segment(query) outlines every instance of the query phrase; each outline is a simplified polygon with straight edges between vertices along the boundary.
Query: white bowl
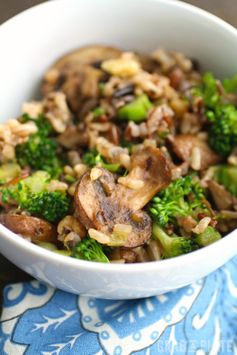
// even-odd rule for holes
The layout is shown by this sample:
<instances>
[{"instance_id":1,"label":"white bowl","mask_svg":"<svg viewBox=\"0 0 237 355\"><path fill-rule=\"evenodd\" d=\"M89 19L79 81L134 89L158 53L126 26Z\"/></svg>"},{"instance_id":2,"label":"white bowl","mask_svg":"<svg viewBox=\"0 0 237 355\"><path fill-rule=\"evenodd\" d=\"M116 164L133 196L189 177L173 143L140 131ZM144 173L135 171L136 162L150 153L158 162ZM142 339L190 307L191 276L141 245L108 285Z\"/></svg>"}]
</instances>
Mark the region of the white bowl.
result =
<instances>
[{"instance_id":1,"label":"white bowl","mask_svg":"<svg viewBox=\"0 0 237 355\"><path fill-rule=\"evenodd\" d=\"M199 9L181 2L168 0L101 0L97 2L93 0L58 0L44 3L17 16L0 27L0 89L1 97L0 104L1 122L19 114L22 102L36 97L43 72L59 57L70 50L92 43L107 44L140 51L151 51L160 46L170 49L181 51L199 60L205 69L213 71L221 78L237 72L237 32L234 28L210 14ZM215 244L189 254L168 260L138 264L112 265L88 262L58 255L29 243L0 225L0 251L12 262L33 276L58 288L75 293L110 299L124 299L145 297L164 293L191 283L220 267L237 253L236 230Z\"/></svg>"}]
</instances>

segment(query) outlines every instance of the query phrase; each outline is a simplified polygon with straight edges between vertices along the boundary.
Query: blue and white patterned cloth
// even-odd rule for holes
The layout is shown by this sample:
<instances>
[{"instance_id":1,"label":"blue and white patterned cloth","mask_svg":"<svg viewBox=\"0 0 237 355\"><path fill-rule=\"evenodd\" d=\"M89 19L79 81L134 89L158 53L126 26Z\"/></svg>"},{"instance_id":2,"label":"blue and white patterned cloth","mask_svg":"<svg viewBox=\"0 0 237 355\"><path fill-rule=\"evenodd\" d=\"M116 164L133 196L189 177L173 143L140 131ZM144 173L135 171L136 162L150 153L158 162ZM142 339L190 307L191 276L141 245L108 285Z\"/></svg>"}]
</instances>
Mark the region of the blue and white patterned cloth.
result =
<instances>
[{"instance_id":1,"label":"blue and white patterned cloth","mask_svg":"<svg viewBox=\"0 0 237 355\"><path fill-rule=\"evenodd\" d=\"M133 353L135 355L155 354L180 355L187 354L206 355L217 355L237 354L237 256L223 267L206 278L179 290L163 295L140 300L118 301L101 300L79 296L56 290L37 281L7 286L4 291L4 302L0 328L0 354L55 355L95 355L124 355Z\"/></svg>"}]
</instances>

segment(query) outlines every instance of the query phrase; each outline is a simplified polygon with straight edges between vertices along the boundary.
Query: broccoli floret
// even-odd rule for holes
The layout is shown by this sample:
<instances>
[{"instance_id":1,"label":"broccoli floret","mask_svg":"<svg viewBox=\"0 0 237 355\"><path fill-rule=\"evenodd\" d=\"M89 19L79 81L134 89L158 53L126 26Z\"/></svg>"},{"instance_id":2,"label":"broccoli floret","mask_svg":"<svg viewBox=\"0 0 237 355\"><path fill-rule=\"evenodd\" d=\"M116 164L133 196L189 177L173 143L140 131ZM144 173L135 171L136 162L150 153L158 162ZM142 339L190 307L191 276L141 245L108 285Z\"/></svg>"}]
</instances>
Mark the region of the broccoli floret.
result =
<instances>
[{"instance_id":1,"label":"broccoli floret","mask_svg":"<svg viewBox=\"0 0 237 355\"><path fill-rule=\"evenodd\" d=\"M72 252L72 257L89 261L101 262L105 263L109 263L109 260L105 254L102 247L98 242L88 237L86 238L85 238L75 246Z\"/></svg>"},{"instance_id":2,"label":"broccoli floret","mask_svg":"<svg viewBox=\"0 0 237 355\"><path fill-rule=\"evenodd\" d=\"M230 154L233 149L237 146L237 112L236 108L232 105L227 105L220 108L214 112L214 118L211 126L208 133L209 139L209 143L212 148L222 156L226 156ZM210 112L209 115L210 118Z\"/></svg>"},{"instance_id":3,"label":"broccoli floret","mask_svg":"<svg viewBox=\"0 0 237 355\"><path fill-rule=\"evenodd\" d=\"M27 142L16 146L16 154L17 160L21 167L29 166L35 170L44 170L50 173L50 175L54 177L58 177L62 170L62 163L57 155L58 145L56 141L51 137L49 136L52 131L52 127L42 114L38 119L32 119L25 114L22 119L23 122L34 121L38 127L38 131L30 136Z\"/></svg>"},{"instance_id":4,"label":"broccoli floret","mask_svg":"<svg viewBox=\"0 0 237 355\"><path fill-rule=\"evenodd\" d=\"M23 114L20 120L23 123L30 122L30 121L35 123L38 129L41 133L43 135L47 136L53 132L53 129L50 123L44 116L45 115L40 114L38 118L33 118L31 117L27 114Z\"/></svg>"},{"instance_id":5,"label":"broccoli floret","mask_svg":"<svg viewBox=\"0 0 237 355\"><path fill-rule=\"evenodd\" d=\"M193 240L189 238L181 237L174 235L171 236L166 233L157 223L153 223L153 237L158 240L161 245L162 249L162 257L166 259L167 258L175 257L181 255L186 254L195 250L199 248L198 247L197 245Z\"/></svg>"},{"instance_id":6,"label":"broccoli floret","mask_svg":"<svg viewBox=\"0 0 237 355\"><path fill-rule=\"evenodd\" d=\"M225 186L226 189L233 195L237 197L237 168L236 166L224 165L219 165L214 168L214 177L217 182Z\"/></svg>"},{"instance_id":7,"label":"broccoli floret","mask_svg":"<svg viewBox=\"0 0 237 355\"><path fill-rule=\"evenodd\" d=\"M168 223L176 224L176 217L181 216L186 216L194 214L195 211L202 212L206 211L206 207L203 202L205 198L203 191L199 183L195 180L193 176L189 175L185 177L182 177L174 181L165 189L161 191L152 199L151 203L150 212L154 220L158 222L160 226L164 226Z\"/></svg>"},{"instance_id":8,"label":"broccoli floret","mask_svg":"<svg viewBox=\"0 0 237 355\"><path fill-rule=\"evenodd\" d=\"M236 92L237 88L237 74L235 75L230 79L225 79L223 82L223 86L226 92L229 93Z\"/></svg>"},{"instance_id":9,"label":"broccoli floret","mask_svg":"<svg viewBox=\"0 0 237 355\"><path fill-rule=\"evenodd\" d=\"M104 159L102 157L97 151L96 149L91 149L83 155L82 159L83 163L84 163L90 167L94 167L94 166L98 165L109 171L114 173L119 171L121 167L120 164L112 164L106 163Z\"/></svg>"},{"instance_id":10,"label":"broccoli floret","mask_svg":"<svg viewBox=\"0 0 237 355\"><path fill-rule=\"evenodd\" d=\"M102 160L101 157L95 148L88 150L82 157L82 159L83 163L89 166L89 167L93 167Z\"/></svg>"},{"instance_id":11,"label":"broccoli floret","mask_svg":"<svg viewBox=\"0 0 237 355\"><path fill-rule=\"evenodd\" d=\"M205 112L206 116L210 123L210 126L208 134L210 146L218 153L223 156L230 154L234 147L237 146L237 109L232 105L225 102L220 93L218 89L217 83L214 77L211 73L206 73L203 77L203 82L202 87L194 91L194 95L200 95L203 99L205 107Z\"/></svg>"},{"instance_id":12,"label":"broccoli floret","mask_svg":"<svg viewBox=\"0 0 237 355\"><path fill-rule=\"evenodd\" d=\"M39 216L50 222L56 222L62 219L68 213L69 207L69 201L67 196L63 193L59 191L49 192L44 190L43 192L31 194L30 196L27 196L27 200L22 201L20 204L20 208L28 211L31 215Z\"/></svg>"},{"instance_id":13,"label":"broccoli floret","mask_svg":"<svg viewBox=\"0 0 237 355\"><path fill-rule=\"evenodd\" d=\"M3 203L10 203L17 204L19 209L24 210L37 217L41 217L50 222L56 222L63 218L68 213L70 205L70 201L66 194L60 191L55 191L53 192L47 191L47 186L49 182L49 175L45 172L37 172L26 179L20 180L18 184L6 187L1 189L1 198Z\"/></svg>"},{"instance_id":14,"label":"broccoli floret","mask_svg":"<svg viewBox=\"0 0 237 355\"><path fill-rule=\"evenodd\" d=\"M200 247L204 247L209 245L215 242L220 239L221 239L221 236L219 232L212 227L210 226L208 226L205 230L205 231L199 234L195 235L194 240Z\"/></svg>"},{"instance_id":15,"label":"broccoli floret","mask_svg":"<svg viewBox=\"0 0 237 355\"><path fill-rule=\"evenodd\" d=\"M210 109L216 109L216 108L220 103L220 96L218 92L216 79L214 77L212 73L208 72L204 74L202 80L203 85L200 92L203 98L205 106L206 107Z\"/></svg>"},{"instance_id":16,"label":"broccoli floret","mask_svg":"<svg viewBox=\"0 0 237 355\"><path fill-rule=\"evenodd\" d=\"M101 107L97 107L92 111L94 118L97 118L105 114L105 110Z\"/></svg>"}]
</instances>

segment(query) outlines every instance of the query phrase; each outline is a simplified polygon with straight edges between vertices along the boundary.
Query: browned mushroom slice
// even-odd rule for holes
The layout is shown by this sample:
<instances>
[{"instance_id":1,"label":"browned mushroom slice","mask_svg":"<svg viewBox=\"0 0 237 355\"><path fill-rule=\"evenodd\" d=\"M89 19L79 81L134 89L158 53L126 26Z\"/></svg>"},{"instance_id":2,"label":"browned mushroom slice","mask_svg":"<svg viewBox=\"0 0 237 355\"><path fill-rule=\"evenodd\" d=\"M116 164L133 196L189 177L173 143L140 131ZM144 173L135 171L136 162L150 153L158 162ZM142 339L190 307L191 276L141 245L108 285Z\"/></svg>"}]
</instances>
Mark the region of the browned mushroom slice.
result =
<instances>
[{"instance_id":1,"label":"browned mushroom slice","mask_svg":"<svg viewBox=\"0 0 237 355\"><path fill-rule=\"evenodd\" d=\"M37 244L43 242L47 242L56 243L57 241L56 237L57 235L56 229L53 225L39 218L29 216L25 215L12 214L0 214L0 223L1 223L15 233L23 236L24 237L29 237L33 242Z\"/></svg>"},{"instance_id":2,"label":"browned mushroom slice","mask_svg":"<svg viewBox=\"0 0 237 355\"><path fill-rule=\"evenodd\" d=\"M49 92L53 91L58 90L62 91L66 96L69 105L71 110L79 115L80 113L80 109L84 107L86 101L97 98L98 92L98 85L99 81L103 74L102 71L89 66L80 65L82 66L79 68L67 67L60 75L60 82L53 86L51 89L49 87Z\"/></svg>"},{"instance_id":3,"label":"browned mushroom slice","mask_svg":"<svg viewBox=\"0 0 237 355\"><path fill-rule=\"evenodd\" d=\"M61 134L59 135L57 139L59 143L60 144L64 147L68 149L72 149L83 146L87 146L89 141L89 138L87 130L81 130L77 127L73 125L71 125Z\"/></svg>"},{"instance_id":4,"label":"browned mushroom slice","mask_svg":"<svg viewBox=\"0 0 237 355\"><path fill-rule=\"evenodd\" d=\"M66 55L61 58L55 63L53 67L58 69L60 70L66 66L68 66L71 64L80 66L82 64L88 64L92 65L95 63L114 58L119 57L121 54L121 50L117 49L117 48L99 45L95 45L91 46L86 46L72 52Z\"/></svg>"},{"instance_id":5,"label":"browned mushroom slice","mask_svg":"<svg viewBox=\"0 0 237 355\"><path fill-rule=\"evenodd\" d=\"M147 147L136 152L132 157L130 173L125 177L117 180L123 184L116 190L119 195L118 198L125 202L128 207L134 210L142 209L151 199L156 193L167 186L171 180L171 174L170 163L160 150L152 146L147 146ZM131 185L131 189L127 188Z\"/></svg>"},{"instance_id":6,"label":"browned mushroom slice","mask_svg":"<svg viewBox=\"0 0 237 355\"><path fill-rule=\"evenodd\" d=\"M220 210L227 210L232 209L234 204L236 203L236 199L226 190L224 186L217 183L216 181L211 180L207 182L207 184L217 208Z\"/></svg>"},{"instance_id":7,"label":"browned mushroom slice","mask_svg":"<svg viewBox=\"0 0 237 355\"><path fill-rule=\"evenodd\" d=\"M96 168L101 174L99 178L92 181L90 172L86 173L79 184L75 196L75 203L79 219L87 228L91 228L103 234L107 237L104 241L101 238L100 242L105 244L117 246L134 247L144 244L150 237L151 233L151 222L150 218L145 212L141 211L135 213L124 205L114 194L114 191L118 188L115 182L113 174L101 168ZM125 229L125 231L120 230Z\"/></svg>"},{"instance_id":8,"label":"browned mushroom slice","mask_svg":"<svg viewBox=\"0 0 237 355\"><path fill-rule=\"evenodd\" d=\"M143 70L151 73L156 72L160 72L158 63L150 56L143 53L136 53L136 57L141 64Z\"/></svg>"},{"instance_id":9,"label":"browned mushroom slice","mask_svg":"<svg viewBox=\"0 0 237 355\"><path fill-rule=\"evenodd\" d=\"M75 204L78 217L83 224L88 228L92 229L93 237L102 243L129 248L133 248L144 244L150 239L151 233L151 220L148 214L141 210L159 190L167 186L170 182L171 176L169 165L158 148L148 147L133 156L132 163L132 169L128 176L131 184L130 187L120 184L116 184L114 175L102 168L95 168L85 174L78 185L75 195ZM131 187L134 182L142 182L139 189Z\"/></svg>"},{"instance_id":10,"label":"browned mushroom slice","mask_svg":"<svg viewBox=\"0 0 237 355\"><path fill-rule=\"evenodd\" d=\"M66 96L71 109L73 112L78 113L81 107L83 101L96 97L98 93L98 83L100 79L104 74L103 71L96 68L94 64L104 60L118 57L121 53L119 49L103 46L87 46L66 55L57 61L46 73L43 80L42 87L43 96L51 92L60 90L64 92Z\"/></svg>"},{"instance_id":11,"label":"browned mushroom slice","mask_svg":"<svg viewBox=\"0 0 237 355\"><path fill-rule=\"evenodd\" d=\"M200 169L196 170L202 170L207 168L212 165L214 165L220 161L220 157L211 149L205 141L201 139L194 135L188 134L180 134L173 138L171 141L174 153L181 159L185 161L190 161L194 148L197 148L200 154Z\"/></svg>"}]
</instances>

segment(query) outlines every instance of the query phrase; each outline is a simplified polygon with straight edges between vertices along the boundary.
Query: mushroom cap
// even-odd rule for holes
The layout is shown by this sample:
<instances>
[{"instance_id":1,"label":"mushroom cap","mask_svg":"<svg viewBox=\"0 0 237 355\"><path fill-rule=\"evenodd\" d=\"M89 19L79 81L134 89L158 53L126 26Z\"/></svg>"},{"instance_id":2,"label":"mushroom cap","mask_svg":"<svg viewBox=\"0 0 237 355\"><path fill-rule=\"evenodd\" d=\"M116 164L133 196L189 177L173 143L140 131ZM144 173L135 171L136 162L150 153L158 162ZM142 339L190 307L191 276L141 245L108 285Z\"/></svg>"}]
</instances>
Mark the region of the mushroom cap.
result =
<instances>
[{"instance_id":1,"label":"mushroom cap","mask_svg":"<svg viewBox=\"0 0 237 355\"><path fill-rule=\"evenodd\" d=\"M129 226L130 231L119 245L128 248L133 248L144 244L151 238L151 220L148 214L142 209L159 190L167 186L171 180L171 174L169 164L159 149L152 147L147 147L134 155L132 159L132 167L130 172L126 178L132 180L139 181L143 183L141 188L135 189L116 183L114 175L105 169L96 167L96 171L85 173L78 184L75 194L75 206L79 220L89 229L92 228L112 238L109 242L104 244L115 245L115 229L119 226Z\"/></svg>"},{"instance_id":2,"label":"mushroom cap","mask_svg":"<svg viewBox=\"0 0 237 355\"><path fill-rule=\"evenodd\" d=\"M44 76L42 84L42 94L45 96L54 91L61 91L65 94L71 110L75 113L79 115L84 105L88 106L87 101L95 100L98 95L98 84L104 73L97 64L104 60L115 58L120 56L121 52L119 49L103 46L96 45L90 46L83 47L64 56L55 63L49 69ZM85 108L83 112L85 115Z\"/></svg>"},{"instance_id":3,"label":"mushroom cap","mask_svg":"<svg viewBox=\"0 0 237 355\"><path fill-rule=\"evenodd\" d=\"M56 228L51 224L39 218L33 217L31 216L8 213L9 214L0 214L0 223L1 223L15 233L23 236L24 237L30 237L32 241L37 244L42 242L46 242L57 243L57 238L56 240L57 235Z\"/></svg>"},{"instance_id":4,"label":"mushroom cap","mask_svg":"<svg viewBox=\"0 0 237 355\"><path fill-rule=\"evenodd\" d=\"M189 134L181 134L176 136L171 140L171 144L174 152L178 157L184 161L190 161L190 158L193 148L197 147L200 151L201 159L200 165L201 163L200 170L202 170L206 169L210 166L214 165L220 161L220 157L207 145L209 144L195 135Z\"/></svg>"}]
</instances>

